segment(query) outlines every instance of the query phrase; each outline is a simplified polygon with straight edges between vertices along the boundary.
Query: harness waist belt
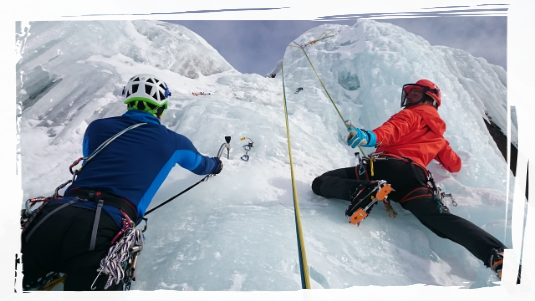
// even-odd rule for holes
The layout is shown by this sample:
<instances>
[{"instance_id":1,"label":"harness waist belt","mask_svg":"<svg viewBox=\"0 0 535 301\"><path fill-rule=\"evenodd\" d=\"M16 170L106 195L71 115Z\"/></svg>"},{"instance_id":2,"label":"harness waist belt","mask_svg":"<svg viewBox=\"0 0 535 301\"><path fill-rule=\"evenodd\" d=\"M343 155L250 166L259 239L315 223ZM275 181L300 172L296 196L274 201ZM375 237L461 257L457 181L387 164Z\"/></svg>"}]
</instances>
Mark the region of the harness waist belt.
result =
<instances>
[{"instance_id":1,"label":"harness waist belt","mask_svg":"<svg viewBox=\"0 0 535 301\"><path fill-rule=\"evenodd\" d=\"M138 220L138 216L136 211L133 205L126 200L120 197L101 191L84 188L76 188L68 191L64 196L67 197L73 196L77 197L81 199L86 199L97 204L100 200L104 200L103 204L117 208L121 210L131 218L134 223Z\"/></svg>"}]
</instances>

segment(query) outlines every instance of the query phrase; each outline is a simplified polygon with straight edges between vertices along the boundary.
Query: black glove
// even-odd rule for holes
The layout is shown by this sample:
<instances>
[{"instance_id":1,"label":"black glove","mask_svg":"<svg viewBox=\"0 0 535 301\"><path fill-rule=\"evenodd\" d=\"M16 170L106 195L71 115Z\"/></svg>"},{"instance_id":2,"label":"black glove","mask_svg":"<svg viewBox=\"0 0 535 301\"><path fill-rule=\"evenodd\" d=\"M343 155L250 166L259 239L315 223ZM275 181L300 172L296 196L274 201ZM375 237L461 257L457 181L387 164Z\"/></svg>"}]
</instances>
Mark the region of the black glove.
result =
<instances>
[{"instance_id":1,"label":"black glove","mask_svg":"<svg viewBox=\"0 0 535 301\"><path fill-rule=\"evenodd\" d=\"M218 157L214 157L217 162L218 162L218 166L215 172L211 174L218 174L222 171L223 167L223 163L222 162Z\"/></svg>"}]
</instances>

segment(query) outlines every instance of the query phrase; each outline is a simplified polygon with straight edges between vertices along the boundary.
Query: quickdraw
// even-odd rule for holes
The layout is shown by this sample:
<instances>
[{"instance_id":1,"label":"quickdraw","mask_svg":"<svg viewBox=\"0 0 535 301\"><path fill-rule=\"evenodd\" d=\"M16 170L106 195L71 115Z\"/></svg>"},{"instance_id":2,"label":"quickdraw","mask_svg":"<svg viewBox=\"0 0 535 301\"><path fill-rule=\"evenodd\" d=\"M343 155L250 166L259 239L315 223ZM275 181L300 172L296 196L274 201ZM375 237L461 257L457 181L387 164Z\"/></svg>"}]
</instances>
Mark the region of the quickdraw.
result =
<instances>
[{"instance_id":1,"label":"quickdraw","mask_svg":"<svg viewBox=\"0 0 535 301\"><path fill-rule=\"evenodd\" d=\"M246 154L242 156L241 157L242 160L247 162L248 160L249 162L249 157L248 153L252 148L254 143L251 138L243 137L239 139L242 140L249 139L250 142L242 147L246 150Z\"/></svg>"},{"instance_id":2,"label":"quickdraw","mask_svg":"<svg viewBox=\"0 0 535 301\"><path fill-rule=\"evenodd\" d=\"M122 221L123 227L113 239L111 243L111 247L108 252L107 256L101 260L99 268L96 270L99 272L91 286L91 290L96 290L95 283L102 273L108 275L108 279L103 289L108 289L113 283L118 284L122 279L123 283L123 290L130 290L132 281L135 281L135 276L138 257L143 248L145 238L143 234L146 231L147 227L142 230L137 229L128 215L121 211L124 217ZM144 218L145 222L148 219Z\"/></svg>"}]
</instances>

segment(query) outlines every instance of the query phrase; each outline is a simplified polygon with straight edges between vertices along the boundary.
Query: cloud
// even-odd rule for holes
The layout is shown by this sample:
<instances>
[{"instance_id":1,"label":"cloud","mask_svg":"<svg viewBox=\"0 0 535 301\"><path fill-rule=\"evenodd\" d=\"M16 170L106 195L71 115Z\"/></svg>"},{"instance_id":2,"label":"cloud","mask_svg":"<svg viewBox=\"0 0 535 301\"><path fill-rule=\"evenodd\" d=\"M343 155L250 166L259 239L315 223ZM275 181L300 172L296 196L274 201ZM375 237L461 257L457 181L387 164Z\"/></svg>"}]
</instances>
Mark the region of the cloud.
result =
<instances>
[{"instance_id":1,"label":"cloud","mask_svg":"<svg viewBox=\"0 0 535 301\"><path fill-rule=\"evenodd\" d=\"M361 1L347 0L325 1L321 0L253 1L236 0L216 1L188 1L166 0L147 1L135 0L114 0L120 7L132 13L151 16L156 19L183 25L200 35L222 54L240 72L267 74L283 56L287 45L304 32L324 23L352 25L356 23L358 18L368 18L397 25L428 40L433 45L442 45L465 50L476 56L482 57L491 63L499 65L512 72L526 84L535 86L535 71L525 66L535 66L535 5L528 0L504 1L475 0L471 1L456 0L444 1L407 0L402 2L394 0Z\"/></svg>"}]
</instances>

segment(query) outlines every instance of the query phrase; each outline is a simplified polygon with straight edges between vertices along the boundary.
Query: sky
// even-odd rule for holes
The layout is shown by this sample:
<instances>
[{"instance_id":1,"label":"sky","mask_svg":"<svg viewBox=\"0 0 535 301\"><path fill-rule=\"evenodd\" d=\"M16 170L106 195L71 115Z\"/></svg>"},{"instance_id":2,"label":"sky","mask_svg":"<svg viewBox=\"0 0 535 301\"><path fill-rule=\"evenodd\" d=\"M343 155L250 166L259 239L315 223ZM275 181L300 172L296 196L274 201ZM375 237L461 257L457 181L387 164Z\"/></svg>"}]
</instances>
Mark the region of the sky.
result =
<instances>
[{"instance_id":1,"label":"sky","mask_svg":"<svg viewBox=\"0 0 535 301\"><path fill-rule=\"evenodd\" d=\"M264 75L268 74L283 56L287 45L304 32L319 25L330 24L353 25L360 18L367 18L400 26L409 31L423 37L433 45L442 45L466 50L475 56L483 57L490 63L502 66L521 80L525 84L535 88L535 12L535 0L524 0L506 1L484 0L465 1L461 0L443 1L409 0L400 2L393 0L363 1L346 0L326 1L317 0L301 1L293 0L279 1L242 1L236 0L212 1L157 0L153 1L131 0L113 0L117 5L128 12L149 16L159 20L179 24L187 27L204 38L235 68L242 73L258 73Z\"/></svg>"}]
</instances>

